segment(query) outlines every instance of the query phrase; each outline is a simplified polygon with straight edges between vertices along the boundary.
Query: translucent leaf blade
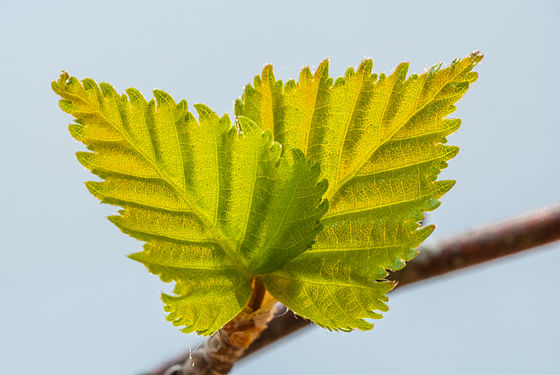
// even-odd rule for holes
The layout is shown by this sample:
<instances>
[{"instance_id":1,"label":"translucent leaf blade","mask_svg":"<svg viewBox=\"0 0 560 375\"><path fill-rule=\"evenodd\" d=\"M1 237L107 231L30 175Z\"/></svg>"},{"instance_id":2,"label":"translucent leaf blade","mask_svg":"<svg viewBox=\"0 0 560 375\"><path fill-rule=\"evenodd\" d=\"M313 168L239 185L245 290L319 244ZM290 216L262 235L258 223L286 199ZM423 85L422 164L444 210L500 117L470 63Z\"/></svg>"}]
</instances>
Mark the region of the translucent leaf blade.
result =
<instances>
[{"instance_id":1,"label":"translucent leaf blade","mask_svg":"<svg viewBox=\"0 0 560 375\"><path fill-rule=\"evenodd\" d=\"M271 66L266 68L266 75L276 88L267 93L275 99L268 101L254 101L267 86L248 86L236 106L236 115L250 116L264 128L275 130L275 137L286 147L300 147L308 158L319 163L322 177L328 179L329 187L325 195L331 206L323 220L324 229L318 236L311 250L290 262L281 271L290 275L290 287L297 291L309 291L309 278L327 284L335 267L351 267L339 281L348 283L345 296L342 285L338 294L339 304L351 310L352 319L340 315L331 319L327 308L319 312L320 306L332 306L315 285L314 298L292 298L281 290L287 279L269 277L267 286L287 306L326 327L334 329L365 328L360 319L370 317L367 308L355 310L353 306L354 283L366 288L383 282L388 270L400 269L417 254L415 248L433 231L433 227L419 228L424 213L439 207L439 198L453 186L454 181L437 181L438 174L457 153L458 147L445 145L447 136L458 129L460 120L445 118L455 110L455 105L478 76L472 70L482 58L481 53L474 53L442 69L441 64L420 75L407 76L408 64L400 64L390 76L372 73L372 60L364 60L357 70L349 68L344 76L334 80L328 77L328 62L323 62L314 74L307 68L302 71L298 82L290 81L280 90L281 81L275 81ZM278 123L260 121L254 114L271 112ZM378 296L368 294L372 301L381 300L384 293ZM318 308L305 311L310 303Z\"/></svg>"},{"instance_id":2,"label":"translucent leaf blade","mask_svg":"<svg viewBox=\"0 0 560 375\"><path fill-rule=\"evenodd\" d=\"M174 295L162 294L162 300L165 304L164 309L168 312L167 319L175 325L182 327L183 332L188 333L193 331L205 335L211 334L219 329L245 306L251 294L251 285L246 282L245 275L237 270L235 264L231 263L225 253L217 245L204 243L194 244L184 244L162 241L148 243L143 252L130 255L130 258L143 263L151 273L159 275L162 280L168 282L175 281Z\"/></svg>"},{"instance_id":3,"label":"translucent leaf blade","mask_svg":"<svg viewBox=\"0 0 560 375\"><path fill-rule=\"evenodd\" d=\"M190 112L185 101L176 103L170 95L160 90L154 90L154 100L148 102L136 89L128 89L126 95L120 95L108 84L97 84L91 79L80 81L63 74L59 81L53 82L53 90L62 97L60 108L77 118L69 132L92 152L78 152L78 160L103 180L86 183L91 193L103 202L121 206L120 215L111 216L110 220L124 232L146 242L144 251L131 255L166 282L175 282L175 296L162 296L169 319L187 332L195 331L201 334L212 334L241 311L249 299L252 279L264 272L273 272L310 247L313 238L321 229L320 218L326 211L326 204L321 203L326 184L318 183L319 169L301 154L282 156L280 146L274 143L269 132L263 133L257 125L248 118L240 119L238 127L232 126L228 116L219 117L205 105L194 105L197 117Z\"/></svg>"}]
</instances>

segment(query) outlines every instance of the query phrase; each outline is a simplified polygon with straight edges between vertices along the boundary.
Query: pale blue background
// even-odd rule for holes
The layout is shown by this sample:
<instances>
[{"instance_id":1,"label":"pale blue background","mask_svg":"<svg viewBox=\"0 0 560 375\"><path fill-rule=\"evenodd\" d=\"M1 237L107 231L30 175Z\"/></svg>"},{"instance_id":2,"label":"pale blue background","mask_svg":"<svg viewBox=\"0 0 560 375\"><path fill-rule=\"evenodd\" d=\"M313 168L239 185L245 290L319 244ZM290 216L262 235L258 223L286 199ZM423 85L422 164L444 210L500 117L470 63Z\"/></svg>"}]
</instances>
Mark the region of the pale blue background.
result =
<instances>
[{"instance_id":1,"label":"pale blue background","mask_svg":"<svg viewBox=\"0 0 560 375\"><path fill-rule=\"evenodd\" d=\"M233 101L265 63L274 62L276 75L285 79L295 77L305 64L317 65L324 57L330 57L334 76L367 57L374 57L375 70L389 72L400 61L411 61L411 72L422 72L433 64L464 56L478 48L487 55L478 69L481 77L461 102L456 115L463 118L463 127L449 141L462 149L444 176L459 181L430 220L440 225L432 240L559 201L559 119L560 1L550 1L290 1L275 2L257 1L6 1L0 3L1 206L0 225L0 374L136 374L199 342L197 336L182 334L165 321L159 296L164 284L124 255L138 250L142 244L121 234L105 217L116 209L99 205L82 184L91 177L76 161L72 154L81 148L65 130L71 118L59 110L49 84L63 68L73 75L112 82L119 91L133 85L148 95L152 88L165 89L177 98L206 103L218 112L232 112ZM391 296L390 311L371 333L336 334L314 328L238 366L236 374L474 374L558 374L559 325L560 246L556 245L409 288Z\"/></svg>"}]
</instances>

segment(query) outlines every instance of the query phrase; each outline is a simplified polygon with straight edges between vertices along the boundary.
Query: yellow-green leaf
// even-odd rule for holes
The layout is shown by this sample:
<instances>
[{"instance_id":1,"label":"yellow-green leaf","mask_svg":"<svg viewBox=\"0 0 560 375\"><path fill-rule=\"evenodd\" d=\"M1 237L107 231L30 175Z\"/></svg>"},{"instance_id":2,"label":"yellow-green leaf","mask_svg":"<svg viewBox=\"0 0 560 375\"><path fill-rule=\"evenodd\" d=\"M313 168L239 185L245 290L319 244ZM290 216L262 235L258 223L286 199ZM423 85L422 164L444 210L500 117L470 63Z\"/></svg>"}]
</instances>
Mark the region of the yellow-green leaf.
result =
<instances>
[{"instance_id":1,"label":"yellow-green leaf","mask_svg":"<svg viewBox=\"0 0 560 375\"><path fill-rule=\"evenodd\" d=\"M236 102L236 115L249 117L263 128L273 131L275 139L284 146L300 148L308 158L321 164L321 177L328 179L329 187L325 195L331 205L322 222L325 227L310 250L284 265L281 269L265 277L265 285L275 297L296 312L322 326L337 330L371 329L372 325L363 318L379 318L376 312L385 310L386 293L394 286L384 279L388 270L398 270L417 254L415 248L434 230L433 226L420 228L419 222L424 216L423 212L435 209L439 204L439 198L453 186L454 181L437 181L438 174L457 153L458 147L445 145L447 136L457 130L461 121L445 118L455 110L455 105L478 76L472 69L483 57L478 51L442 69L440 64L423 74L407 76L408 64L400 64L390 76L372 74L372 60L364 60L357 70L349 68L344 76L333 81L328 75L328 61L322 62L313 74L307 67L302 71L298 82L290 81L284 85L274 78L271 65L264 68L262 78L255 78L254 85L246 87L243 97Z\"/></svg>"},{"instance_id":2,"label":"yellow-green leaf","mask_svg":"<svg viewBox=\"0 0 560 375\"><path fill-rule=\"evenodd\" d=\"M85 144L91 152L77 152L78 161L103 180L86 184L91 193L103 202L123 207L119 215L109 217L123 232L146 242L143 251L130 255L166 282L176 281L173 296L163 294L167 318L186 332L209 334L215 332L242 310L250 298L252 278L274 272L309 248L316 234L321 230L320 219L327 209L326 201L320 200L327 187L326 181L318 182L319 166L308 161L300 151L293 150L289 157L281 155L281 146L273 142L271 132L264 132L249 118L240 116L238 125L233 128L227 114L220 118L205 105L195 105L198 119L189 111L185 101L176 103L171 96L160 90L154 90L155 100L147 101L136 89L129 89L121 96L107 83L96 84L91 78L80 81L63 73L59 80L52 83L52 88L61 98L60 107L76 119L69 129L74 137Z\"/></svg>"}]
</instances>

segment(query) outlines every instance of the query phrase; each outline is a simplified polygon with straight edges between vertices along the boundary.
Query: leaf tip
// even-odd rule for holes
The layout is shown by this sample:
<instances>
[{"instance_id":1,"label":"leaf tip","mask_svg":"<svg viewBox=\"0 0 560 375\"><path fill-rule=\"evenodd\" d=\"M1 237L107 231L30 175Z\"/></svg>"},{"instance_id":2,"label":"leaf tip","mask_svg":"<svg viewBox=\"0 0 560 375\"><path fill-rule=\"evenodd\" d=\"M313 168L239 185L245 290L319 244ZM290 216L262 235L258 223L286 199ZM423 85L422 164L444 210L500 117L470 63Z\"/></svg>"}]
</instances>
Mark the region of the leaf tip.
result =
<instances>
[{"instance_id":1,"label":"leaf tip","mask_svg":"<svg viewBox=\"0 0 560 375\"><path fill-rule=\"evenodd\" d=\"M60 75L59 76L58 83L60 84L64 84L70 77L68 73L66 71L62 70Z\"/></svg>"},{"instance_id":2,"label":"leaf tip","mask_svg":"<svg viewBox=\"0 0 560 375\"><path fill-rule=\"evenodd\" d=\"M345 78L343 77L339 77L335 80L334 84L334 88L335 88L339 87L344 86L345 82Z\"/></svg>"},{"instance_id":3,"label":"leaf tip","mask_svg":"<svg viewBox=\"0 0 560 375\"><path fill-rule=\"evenodd\" d=\"M86 78L82 80L82 84L85 90L94 90L98 91L99 89L98 85L97 84L93 79L89 78Z\"/></svg>"},{"instance_id":4,"label":"leaf tip","mask_svg":"<svg viewBox=\"0 0 560 375\"><path fill-rule=\"evenodd\" d=\"M447 154L445 155L445 159L448 160L452 159L457 156L458 152L459 154L460 148L457 146L445 146L447 150Z\"/></svg>"},{"instance_id":5,"label":"leaf tip","mask_svg":"<svg viewBox=\"0 0 560 375\"><path fill-rule=\"evenodd\" d=\"M100 89L104 96L108 97L115 96L120 96L112 85L106 82L101 82L99 85Z\"/></svg>"},{"instance_id":6,"label":"leaf tip","mask_svg":"<svg viewBox=\"0 0 560 375\"><path fill-rule=\"evenodd\" d=\"M216 113L212 111L209 107L201 103L197 103L193 105L193 106L196 111L200 121L206 121L210 119L214 119L218 120L218 117Z\"/></svg>"},{"instance_id":7,"label":"leaf tip","mask_svg":"<svg viewBox=\"0 0 560 375\"><path fill-rule=\"evenodd\" d=\"M353 67L349 67L345 72L345 76L344 74L345 79L349 79L353 78L356 74L356 73Z\"/></svg>"},{"instance_id":8,"label":"leaf tip","mask_svg":"<svg viewBox=\"0 0 560 375\"><path fill-rule=\"evenodd\" d=\"M171 105L176 105L175 102L171 96L166 92L162 90L156 89L152 91L158 107L162 106Z\"/></svg>"},{"instance_id":9,"label":"leaf tip","mask_svg":"<svg viewBox=\"0 0 560 375\"><path fill-rule=\"evenodd\" d=\"M394 271L400 270L400 269L404 268L406 264L404 260L399 258L396 258L393 263L388 266L388 268Z\"/></svg>"},{"instance_id":10,"label":"leaf tip","mask_svg":"<svg viewBox=\"0 0 560 375\"><path fill-rule=\"evenodd\" d=\"M138 262L143 263L143 259L142 252L134 252L136 253L127 254L126 256L130 259ZM111 217L110 215L109 219L109 221Z\"/></svg>"},{"instance_id":11,"label":"leaf tip","mask_svg":"<svg viewBox=\"0 0 560 375\"><path fill-rule=\"evenodd\" d=\"M122 217L118 215L109 215L111 216L107 216L107 219L116 226L120 229L122 230L122 224L121 226L122 221Z\"/></svg>"},{"instance_id":12,"label":"leaf tip","mask_svg":"<svg viewBox=\"0 0 560 375\"><path fill-rule=\"evenodd\" d=\"M84 137L83 136L83 127L85 126L78 124L71 124L68 126L68 130L72 137L78 141L83 141Z\"/></svg>"},{"instance_id":13,"label":"leaf tip","mask_svg":"<svg viewBox=\"0 0 560 375\"><path fill-rule=\"evenodd\" d=\"M446 127L446 133L445 131L446 136L451 134L455 132L460 128L462 121L459 117L455 119L444 119Z\"/></svg>"},{"instance_id":14,"label":"leaf tip","mask_svg":"<svg viewBox=\"0 0 560 375\"><path fill-rule=\"evenodd\" d=\"M420 229L416 230L414 234L415 236L413 241L411 245L414 249L420 245L422 243L433 233L436 228L436 225L431 224L420 228Z\"/></svg>"},{"instance_id":15,"label":"leaf tip","mask_svg":"<svg viewBox=\"0 0 560 375\"><path fill-rule=\"evenodd\" d=\"M77 159L79 163L87 169L91 170L93 166L91 162L91 159L93 155L93 153L80 151L75 153Z\"/></svg>"},{"instance_id":16,"label":"leaf tip","mask_svg":"<svg viewBox=\"0 0 560 375\"><path fill-rule=\"evenodd\" d=\"M409 62L403 62L399 64L395 70L395 73L399 79L404 80L408 71L410 65Z\"/></svg>"},{"instance_id":17,"label":"leaf tip","mask_svg":"<svg viewBox=\"0 0 560 375\"><path fill-rule=\"evenodd\" d=\"M484 53L479 50L476 50L470 53L469 57L476 63L480 62L484 57Z\"/></svg>"},{"instance_id":18,"label":"leaf tip","mask_svg":"<svg viewBox=\"0 0 560 375\"><path fill-rule=\"evenodd\" d=\"M432 76L440 70L443 65L443 62L439 62L441 63L438 63L429 68L427 72L428 77L430 77Z\"/></svg>"},{"instance_id":19,"label":"leaf tip","mask_svg":"<svg viewBox=\"0 0 560 375\"><path fill-rule=\"evenodd\" d=\"M219 120L222 125L225 128L229 129L231 126L231 119L229 115L230 114L224 113L224 114Z\"/></svg>"},{"instance_id":20,"label":"leaf tip","mask_svg":"<svg viewBox=\"0 0 560 375\"><path fill-rule=\"evenodd\" d=\"M62 90L62 86L65 85L68 80L70 76L67 72L63 70L59 76L59 79L51 82L51 87L54 92L59 95L60 95Z\"/></svg>"},{"instance_id":21,"label":"leaf tip","mask_svg":"<svg viewBox=\"0 0 560 375\"><path fill-rule=\"evenodd\" d=\"M328 76L328 73L330 62L328 58L325 58L319 65L315 72L315 75L326 76Z\"/></svg>"},{"instance_id":22,"label":"leaf tip","mask_svg":"<svg viewBox=\"0 0 560 375\"><path fill-rule=\"evenodd\" d=\"M284 87L285 92L288 92L296 88L297 86L297 85L294 79L289 79L291 80L287 81Z\"/></svg>"},{"instance_id":23,"label":"leaf tip","mask_svg":"<svg viewBox=\"0 0 560 375\"><path fill-rule=\"evenodd\" d=\"M455 186L456 182L455 180L442 180L435 183L437 183L438 184L437 191L439 193L438 197L440 197L444 194L448 192L449 190Z\"/></svg>"},{"instance_id":24,"label":"leaf tip","mask_svg":"<svg viewBox=\"0 0 560 375\"><path fill-rule=\"evenodd\" d=\"M304 81L308 81L312 79L313 77L313 75L309 66L305 66L301 71L299 76L299 80L300 82Z\"/></svg>"},{"instance_id":25,"label":"leaf tip","mask_svg":"<svg viewBox=\"0 0 560 375\"><path fill-rule=\"evenodd\" d=\"M74 107L71 101L63 99L60 99L58 103L61 110L67 113L72 114Z\"/></svg>"},{"instance_id":26,"label":"leaf tip","mask_svg":"<svg viewBox=\"0 0 560 375\"><path fill-rule=\"evenodd\" d=\"M234 114L236 117L242 114L244 109L244 104L242 99L241 98L237 98L234 102Z\"/></svg>"},{"instance_id":27,"label":"leaf tip","mask_svg":"<svg viewBox=\"0 0 560 375\"><path fill-rule=\"evenodd\" d=\"M373 67L373 60L370 58L365 58L361 63L358 69L358 73L363 73L369 75L371 74Z\"/></svg>"},{"instance_id":28,"label":"leaf tip","mask_svg":"<svg viewBox=\"0 0 560 375\"><path fill-rule=\"evenodd\" d=\"M86 187L91 194L102 201L103 201L103 196L101 187L103 183L101 182L91 181L87 181L85 184Z\"/></svg>"},{"instance_id":29,"label":"leaf tip","mask_svg":"<svg viewBox=\"0 0 560 375\"><path fill-rule=\"evenodd\" d=\"M268 79L274 80L274 77L273 68L272 64L268 63L263 67L262 74L262 79L265 80L270 80Z\"/></svg>"}]
</instances>

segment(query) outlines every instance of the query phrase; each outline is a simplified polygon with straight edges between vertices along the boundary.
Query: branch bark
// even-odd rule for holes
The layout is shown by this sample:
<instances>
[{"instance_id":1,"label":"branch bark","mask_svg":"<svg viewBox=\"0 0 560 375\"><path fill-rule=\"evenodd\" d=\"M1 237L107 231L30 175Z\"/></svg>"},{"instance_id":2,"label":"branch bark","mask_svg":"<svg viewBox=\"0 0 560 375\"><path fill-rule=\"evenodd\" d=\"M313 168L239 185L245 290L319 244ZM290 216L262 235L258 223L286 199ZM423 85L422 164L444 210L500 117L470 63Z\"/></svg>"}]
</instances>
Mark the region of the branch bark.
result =
<instances>
[{"instance_id":1,"label":"branch bark","mask_svg":"<svg viewBox=\"0 0 560 375\"><path fill-rule=\"evenodd\" d=\"M239 314L213 335L201 346L189 353L188 357L177 363L170 363L158 370L165 375L223 375L228 374L233 366L243 355L248 348L261 334L267 327L269 323L275 316L277 302L267 291L260 276L252 280L252 292L249 302Z\"/></svg>"},{"instance_id":2,"label":"branch bark","mask_svg":"<svg viewBox=\"0 0 560 375\"><path fill-rule=\"evenodd\" d=\"M411 261L404 269L393 274L389 278L397 281L399 286L427 279L460 269L540 246L560 239L560 205L556 205L539 209L497 224L486 226L463 234L452 236L435 244L422 247L418 256Z\"/></svg>"},{"instance_id":3,"label":"branch bark","mask_svg":"<svg viewBox=\"0 0 560 375\"><path fill-rule=\"evenodd\" d=\"M497 224L486 226L470 232L450 237L433 245L420 247L420 254L402 270L389 275L389 279L397 281L397 287L410 284L464 268L537 247L560 239L560 205L540 209L524 215ZM283 309L278 309L274 318L251 345L239 354L240 359L244 358L257 351L311 324L311 322ZM148 374L155 375L167 375L172 374L170 368L181 366L189 359L190 354L186 353L170 360Z\"/></svg>"}]
</instances>

